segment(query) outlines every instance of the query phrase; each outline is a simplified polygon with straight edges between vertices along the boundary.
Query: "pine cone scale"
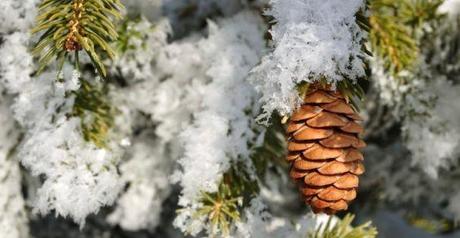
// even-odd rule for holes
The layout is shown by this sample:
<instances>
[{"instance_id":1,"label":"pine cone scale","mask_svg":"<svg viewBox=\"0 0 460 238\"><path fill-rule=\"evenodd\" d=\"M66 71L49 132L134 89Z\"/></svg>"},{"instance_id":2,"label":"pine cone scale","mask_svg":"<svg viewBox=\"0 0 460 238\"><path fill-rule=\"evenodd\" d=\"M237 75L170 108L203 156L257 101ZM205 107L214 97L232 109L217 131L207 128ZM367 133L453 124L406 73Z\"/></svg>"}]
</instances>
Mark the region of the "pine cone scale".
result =
<instances>
[{"instance_id":1,"label":"pine cone scale","mask_svg":"<svg viewBox=\"0 0 460 238\"><path fill-rule=\"evenodd\" d=\"M321 162L313 161L302 159L297 159L294 163L293 165L296 169L301 170L308 170L320 168L326 164L328 162Z\"/></svg>"},{"instance_id":2,"label":"pine cone scale","mask_svg":"<svg viewBox=\"0 0 460 238\"><path fill-rule=\"evenodd\" d=\"M291 120L294 121L302 121L317 116L322 110L322 108L317 106L314 106L304 105L295 113L291 116Z\"/></svg>"},{"instance_id":3,"label":"pine cone scale","mask_svg":"<svg viewBox=\"0 0 460 238\"><path fill-rule=\"evenodd\" d=\"M318 193L318 198L329 202L338 201L344 198L347 193L347 191L345 190L338 189L332 186L325 189Z\"/></svg>"},{"instance_id":4,"label":"pine cone scale","mask_svg":"<svg viewBox=\"0 0 460 238\"><path fill-rule=\"evenodd\" d=\"M342 149L329 148L325 147L318 143L319 144L316 144L302 153L304 157L311 160L316 160L333 159L338 157L344 153Z\"/></svg>"},{"instance_id":5,"label":"pine cone scale","mask_svg":"<svg viewBox=\"0 0 460 238\"><path fill-rule=\"evenodd\" d=\"M349 114L353 114L354 112L354 111L351 106L347 104L344 100L339 99L334 102L329 104L321 105L321 109L322 108L327 111L335 113Z\"/></svg>"},{"instance_id":6,"label":"pine cone scale","mask_svg":"<svg viewBox=\"0 0 460 238\"><path fill-rule=\"evenodd\" d=\"M348 124L340 128L343 132L351 133L362 134L363 132L363 128L357 123L353 121L350 121Z\"/></svg>"},{"instance_id":7,"label":"pine cone scale","mask_svg":"<svg viewBox=\"0 0 460 238\"><path fill-rule=\"evenodd\" d=\"M358 145L358 144L360 140L353 135L344 133L336 133L331 136L320 141L320 144L325 147L332 148L345 148L350 147L354 145Z\"/></svg>"},{"instance_id":8,"label":"pine cone scale","mask_svg":"<svg viewBox=\"0 0 460 238\"><path fill-rule=\"evenodd\" d=\"M285 159L291 163L290 177L299 183L299 189L306 203L310 205L315 213L322 212L332 214L348 208L348 203L355 199L359 180L357 176L365 172L362 162L363 156L359 149L365 147L366 143L358 136L363 133L363 128L359 123L362 119L344 97L341 93L325 89L315 89L305 96L304 103L292 116L287 128L288 138L288 149L289 153Z\"/></svg>"},{"instance_id":9,"label":"pine cone scale","mask_svg":"<svg viewBox=\"0 0 460 238\"><path fill-rule=\"evenodd\" d=\"M343 163L335 161L332 161L321 167L318 170L319 173L325 175L336 175L345 173L351 171L355 163Z\"/></svg>"},{"instance_id":10,"label":"pine cone scale","mask_svg":"<svg viewBox=\"0 0 460 238\"><path fill-rule=\"evenodd\" d=\"M306 125L304 125L297 131L293 133L293 136L295 140L299 141L314 140L327 138L333 134L333 130L329 129L314 128Z\"/></svg>"},{"instance_id":11,"label":"pine cone scale","mask_svg":"<svg viewBox=\"0 0 460 238\"><path fill-rule=\"evenodd\" d=\"M336 98L338 97L333 96L322 90L318 90L311 93L305 97L304 102L305 103L315 103L319 104L324 103L331 103L338 99Z\"/></svg>"},{"instance_id":12,"label":"pine cone scale","mask_svg":"<svg viewBox=\"0 0 460 238\"><path fill-rule=\"evenodd\" d=\"M308 126L318 128L340 127L347 125L349 120L345 117L329 112L322 112L310 119L306 122Z\"/></svg>"},{"instance_id":13,"label":"pine cone scale","mask_svg":"<svg viewBox=\"0 0 460 238\"><path fill-rule=\"evenodd\" d=\"M317 172L309 172L304 178L304 182L306 185L315 186L320 186L331 185L337 182L340 178L340 176L332 175L333 176L323 175Z\"/></svg>"},{"instance_id":14,"label":"pine cone scale","mask_svg":"<svg viewBox=\"0 0 460 238\"><path fill-rule=\"evenodd\" d=\"M303 151L308 149L312 147L316 143L301 143L293 142L288 145L288 151L292 152Z\"/></svg>"}]
</instances>

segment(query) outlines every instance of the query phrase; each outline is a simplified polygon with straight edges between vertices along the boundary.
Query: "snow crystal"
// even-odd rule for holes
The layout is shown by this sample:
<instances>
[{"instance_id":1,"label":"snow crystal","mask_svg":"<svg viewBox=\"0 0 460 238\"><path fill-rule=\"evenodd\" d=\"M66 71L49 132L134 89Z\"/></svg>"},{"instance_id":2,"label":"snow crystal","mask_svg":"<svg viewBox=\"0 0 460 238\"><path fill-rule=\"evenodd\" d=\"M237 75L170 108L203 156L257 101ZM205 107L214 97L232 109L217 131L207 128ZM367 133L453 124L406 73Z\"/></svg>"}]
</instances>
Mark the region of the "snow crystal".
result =
<instances>
[{"instance_id":1,"label":"snow crystal","mask_svg":"<svg viewBox=\"0 0 460 238\"><path fill-rule=\"evenodd\" d=\"M35 18L36 12L36 5L41 1L37 0L2 0L0 3L0 33L7 33L12 32L18 30L26 32Z\"/></svg>"},{"instance_id":2,"label":"snow crystal","mask_svg":"<svg viewBox=\"0 0 460 238\"><path fill-rule=\"evenodd\" d=\"M113 62L110 69L113 74L121 74L125 79L129 79L131 81L139 81L145 79L154 79L153 61L158 55L158 49L166 44L167 36L171 32L169 22L165 20L161 20L155 23L154 25L141 16L140 20L126 23L128 31L126 34L130 34L126 43L127 47L126 51L119 55Z\"/></svg>"},{"instance_id":3,"label":"snow crystal","mask_svg":"<svg viewBox=\"0 0 460 238\"><path fill-rule=\"evenodd\" d=\"M0 216L0 237L17 238L24 238L28 237L27 215L26 213L24 200L22 196L21 179L21 173L19 168L19 164L10 153L16 144L18 143L19 131L16 127L11 111L9 109L10 100L2 95L3 90L0 83L0 124L1 126L0 135L0 207L1 211Z\"/></svg>"},{"instance_id":4,"label":"snow crystal","mask_svg":"<svg viewBox=\"0 0 460 238\"><path fill-rule=\"evenodd\" d=\"M283 217L276 217L271 215L266 211L266 207L260 199L253 199L249 207L245 211L245 220L236 224L236 237L246 238L257 237L285 237L300 238L304 237L307 233L312 231L318 225L317 222L323 221L317 217L312 215L311 213L299 218L295 223Z\"/></svg>"},{"instance_id":5,"label":"snow crystal","mask_svg":"<svg viewBox=\"0 0 460 238\"><path fill-rule=\"evenodd\" d=\"M10 93L18 94L12 107L14 112L15 119L27 130L18 154L21 161L34 175L44 175L45 182L38 192L38 199L34 202L35 210L45 214L54 209L56 213L65 216L69 215L82 225L87 215L98 211L101 206L111 204L115 199L120 187L115 166L116 157L106 150L96 148L82 138L80 122L79 118L67 118L66 112L68 112L73 104L73 97L66 97L65 93L68 88L55 82L56 73L46 73L40 78L30 78L31 67L17 68L22 65L11 64L11 62L32 62L23 43L27 35L20 33L15 33L7 37L0 51L8 51L16 49L15 54L4 54L8 57L2 57L0 64L2 71L1 81ZM70 88L75 88L75 82L64 81L64 85L71 85ZM60 112L56 109L60 107Z\"/></svg>"},{"instance_id":6,"label":"snow crystal","mask_svg":"<svg viewBox=\"0 0 460 238\"><path fill-rule=\"evenodd\" d=\"M438 9L439 12L442 13L446 13L450 15L452 17L454 17L458 15L460 11L460 1L458 0L445 0Z\"/></svg>"},{"instance_id":7,"label":"snow crystal","mask_svg":"<svg viewBox=\"0 0 460 238\"><path fill-rule=\"evenodd\" d=\"M65 95L70 91L79 88L79 74L65 66L63 82L57 83L55 72L46 72L39 78L30 78L33 71L32 56L28 54L29 38L28 32L34 18L36 1L1 1L1 16L9 19L2 19L0 27L7 35L3 36L3 43L0 49L0 82L5 88L9 94L16 95L12 107L13 115L16 120L25 130L23 140L18 148L18 156L24 166L30 170L33 175L43 176L44 180L42 187L37 192L38 196L34 203L34 210L44 214L52 210L63 216L70 216L77 222L83 225L85 217L91 213L97 212L101 206L113 203L121 187L116 169L117 157L113 150L97 148L92 144L83 139L80 119L67 115L73 104L74 97Z\"/></svg>"},{"instance_id":8,"label":"snow crystal","mask_svg":"<svg viewBox=\"0 0 460 238\"><path fill-rule=\"evenodd\" d=\"M0 48L0 56L1 54L0 63L0 72L1 80L4 85L8 90L12 94L18 93L24 89L30 80L30 76L33 71L33 63L32 58L28 52L27 44L29 39L28 34L21 32L16 32L9 35L3 36L3 42Z\"/></svg>"},{"instance_id":9,"label":"snow crystal","mask_svg":"<svg viewBox=\"0 0 460 238\"><path fill-rule=\"evenodd\" d=\"M116 208L107 218L110 223L115 224L119 224L124 230L133 230L148 229L153 230L160 222L160 215L162 211L162 203L170 195L170 184L168 176L171 169L171 162L165 154L165 150L166 146L160 141L154 141L142 135L140 138L134 141L130 160L122 164L120 168L122 176L121 180L128 185L127 191L118 199Z\"/></svg>"},{"instance_id":10,"label":"snow crystal","mask_svg":"<svg viewBox=\"0 0 460 238\"><path fill-rule=\"evenodd\" d=\"M446 168L455 163L460 155L460 104L456 103L459 99L460 86L451 84L451 82L439 78L432 83L429 88L437 96L435 105L430 112L430 116L423 118L417 118L414 120L406 120L403 126L403 130L407 137L406 145L413 155L413 163L419 165L432 176L436 177L438 169L442 167Z\"/></svg>"},{"instance_id":11,"label":"snow crystal","mask_svg":"<svg viewBox=\"0 0 460 238\"><path fill-rule=\"evenodd\" d=\"M379 195L379 199L385 202L390 202L397 205L410 205L410 211L418 210L423 211L426 209L435 210L455 219L459 219L460 215L458 207L458 201L460 190L459 186L452 186L458 182L458 174L460 170L457 166L448 170L444 169L442 174L436 178L427 175L425 169L419 166L415 167L411 166L410 151L407 150L401 140L396 140L390 144L383 147L373 144L369 144L365 150L366 158L365 162L367 171L360 180L360 189L364 191L375 191L378 187Z\"/></svg>"},{"instance_id":12,"label":"snow crystal","mask_svg":"<svg viewBox=\"0 0 460 238\"><path fill-rule=\"evenodd\" d=\"M384 72L382 65L376 61L372 61L373 77L374 87L376 87L380 96L381 103L392 108L392 113L395 118L402 121L401 127L404 139L405 145L412 153L412 164L418 166L426 171L431 177L437 177L437 171L441 168L447 168L456 162L460 153L460 116L458 112L460 109L458 105L451 103L458 100L459 87L446 80L445 75L438 75L436 79L425 70L428 67L422 63L420 74L412 74L404 72L396 78L393 77ZM402 84L400 78L404 78L410 80L411 84Z\"/></svg>"},{"instance_id":13,"label":"snow crystal","mask_svg":"<svg viewBox=\"0 0 460 238\"><path fill-rule=\"evenodd\" d=\"M263 46L263 42L259 34L253 34L262 30L259 26L261 20L248 13L242 13L230 20L222 22L220 28L210 22L209 37L199 42L199 46L206 57L202 57L212 62L206 74L213 81L203 86L200 90L203 94L201 104L201 112L194 114L194 123L183 132L181 136L185 151L185 157L179 161L184 171L181 184L184 188L184 197L194 197L200 190L215 191L218 175L228 169L229 159L238 157L239 155L248 157L249 152L246 142L252 139L250 118L246 117L245 110L251 109L255 94L245 78L251 66L257 63L259 53ZM244 22L248 22L247 27L242 29L237 27ZM258 37L247 38L250 34Z\"/></svg>"},{"instance_id":14,"label":"snow crystal","mask_svg":"<svg viewBox=\"0 0 460 238\"><path fill-rule=\"evenodd\" d=\"M198 202L200 191L212 192L217 190L218 183L223 173L229 169L230 161L239 157L247 158L250 150L248 143L256 138L252 130L255 121L249 115L255 115L258 108L255 103L257 94L246 79L248 73L251 67L257 63L264 45L262 35L261 19L249 12L244 12L216 24L209 22L209 36L196 42L202 59L206 60L208 67L204 78L208 83L200 86L196 91L201 93L200 107L194 115L192 124L186 127L180 136L184 149L184 156L179 160L182 170L177 175L183 188L179 203L182 207L196 206ZM191 213L183 213L176 218L175 225L188 232L193 226L196 233L202 228L194 219L187 221L191 217Z\"/></svg>"},{"instance_id":15,"label":"snow crystal","mask_svg":"<svg viewBox=\"0 0 460 238\"><path fill-rule=\"evenodd\" d=\"M17 120L28 130L19 149L19 157L24 165L35 175L44 175L45 180L38 192L38 197L34 204L35 210L45 214L54 209L58 215L70 216L77 222L83 225L85 217L89 214L97 212L101 206L113 203L121 187L116 169L116 155L109 150L96 148L92 143L84 141L81 131L81 118L68 118L67 113L73 104L73 97L65 97L65 90L58 90L61 86L54 81L55 74L44 73L42 78L30 81L19 96L14 108L18 111L26 111L18 114ZM38 104L30 106L31 102ZM26 117L19 117L26 114Z\"/></svg>"},{"instance_id":16,"label":"snow crystal","mask_svg":"<svg viewBox=\"0 0 460 238\"><path fill-rule=\"evenodd\" d=\"M129 15L136 15L134 16L141 15L146 17L150 20L153 21L157 20L161 17L162 11L162 5L164 1L165 0L122 0L122 2L125 7L126 8Z\"/></svg>"},{"instance_id":17,"label":"snow crystal","mask_svg":"<svg viewBox=\"0 0 460 238\"><path fill-rule=\"evenodd\" d=\"M345 79L355 80L365 75L362 60L363 54L361 50L363 34L355 20L355 15L363 4L362 0L345 1L339 0L324 1L320 0L271 0L272 9L267 13L274 17L276 23L270 32L274 43L274 50L263 58L261 64L253 69L253 82L257 90L262 94L262 98L264 113L259 117L264 123L268 120L272 112L276 110L283 114L289 114L301 101L295 89L296 85L302 82L312 82L324 77L332 84Z\"/></svg>"},{"instance_id":18,"label":"snow crystal","mask_svg":"<svg viewBox=\"0 0 460 238\"><path fill-rule=\"evenodd\" d=\"M162 0L162 6L163 14L167 16L173 27L173 37L182 37L194 30L198 30L203 27L203 22L218 12L220 16L227 16L229 17L237 13L240 9L244 1L236 0L186 0L182 1L172 0Z\"/></svg>"}]
</instances>

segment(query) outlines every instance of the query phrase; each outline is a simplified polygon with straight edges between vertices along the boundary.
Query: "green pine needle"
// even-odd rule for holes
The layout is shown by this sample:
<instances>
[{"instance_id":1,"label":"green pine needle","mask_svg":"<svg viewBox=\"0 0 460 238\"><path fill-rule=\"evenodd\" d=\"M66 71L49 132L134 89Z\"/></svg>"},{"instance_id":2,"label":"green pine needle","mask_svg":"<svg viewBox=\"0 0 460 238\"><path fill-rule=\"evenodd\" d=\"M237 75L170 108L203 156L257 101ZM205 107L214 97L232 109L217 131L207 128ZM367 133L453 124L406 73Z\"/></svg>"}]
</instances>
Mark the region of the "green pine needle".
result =
<instances>
[{"instance_id":1,"label":"green pine needle","mask_svg":"<svg viewBox=\"0 0 460 238\"><path fill-rule=\"evenodd\" d=\"M76 96L71 116L76 116L81 118L81 124L83 136L84 139L93 143L99 148L106 148L109 131L114 126L114 118L113 118L115 110L108 102L105 90L101 89L97 85L93 85L89 82L85 80L81 80L81 85L78 91L73 92Z\"/></svg>"},{"instance_id":2,"label":"green pine needle","mask_svg":"<svg viewBox=\"0 0 460 238\"><path fill-rule=\"evenodd\" d=\"M455 228L454 222L448 220L444 218L430 218L424 217L414 213L415 214L412 214L406 215L406 218L411 225L418 228L428 232L432 234L441 234L449 231Z\"/></svg>"},{"instance_id":3,"label":"green pine needle","mask_svg":"<svg viewBox=\"0 0 460 238\"><path fill-rule=\"evenodd\" d=\"M308 234L308 238L375 238L378 233L376 228L371 225L371 222L367 222L361 225L354 227L351 224L355 215L347 214L344 218L338 221L334 225L332 219L333 217L331 216L326 223L321 224L314 232Z\"/></svg>"},{"instance_id":4,"label":"green pine needle","mask_svg":"<svg viewBox=\"0 0 460 238\"><path fill-rule=\"evenodd\" d=\"M240 220L240 214L239 210L242 198L232 193L231 185L223 183L221 183L218 192L214 193L202 193L202 200L203 206L195 212L193 216L197 218L205 216L211 228L210 232L213 235L219 234L228 235L230 230L230 226L235 222Z\"/></svg>"},{"instance_id":5,"label":"green pine needle","mask_svg":"<svg viewBox=\"0 0 460 238\"><path fill-rule=\"evenodd\" d=\"M39 14L36 20L36 25L32 30L33 35L43 32L34 49L31 51L33 55L39 57L39 66L37 74L43 71L53 60L57 58L59 63L68 56L70 52L82 49L88 54L100 76L106 77L106 70L102 60L104 57L115 58L115 52L110 46L110 42L116 40L118 35L112 20L123 18L120 12L123 7L119 0L43 0L39 8ZM63 64L58 63L58 70L61 70Z\"/></svg>"},{"instance_id":6,"label":"green pine needle","mask_svg":"<svg viewBox=\"0 0 460 238\"><path fill-rule=\"evenodd\" d=\"M122 54L129 50L134 50L137 46L132 42L135 40L142 41L142 47L145 47L146 36L147 32L142 32L136 29L134 26L139 23L142 19L141 17L137 17L134 19L127 19L120 25L118 29L118 33L119 37L115 43L115 47L118 53ZM148 31L153 31L154 27L152 26Z\"/></svg>"},{"instance_id":7,"label":"green pine needle","mask_svg":"<svg viewBox=\"0 0 460 238\"><path fill-rule=\"evenodd\" d=\"M384 67L396 74L404 69L408 69L416 59L419 51L415 39L410 35L410 30L393 15L388 13L392 8L386 5L380 3L376 0L371 3L372 14L369 20L372 27L370 34L370 38L372 47L377 56L381 57L384 61Z\"/></svg>"},{"instance_id":8,"label":"green pine needle","mask_svg":"<svg viewBox=\"0 0 460 238\"><path fill-rule=\"evenodd\" d=\"M257 175L261 182L265 182L267 170L269 170L272 166L276 166L282 168L285 172L287 164L284 159L286 155L287 151L287 145L285 137L285 129L281 123L281 118L275 114L270 125L266 130L264 138L264 142L259 147L255 148L251 155L251 159L256 171Z\"/></svg>"},{"instance_id":9,"label":"green pine needle","mask_svg":"<svg viewBox=\"0 0 460 238\"><path fill-rule=\"evenodd\" d=\"M404 23L412 28L412 31L423 27L424 23L432 21L438 19L442 16L439 15L437 10L440 5L445 1L443 0L405 0L400 2L401 5L398 12L401 19Z\"/></svg>"},{"instance_id":10,"label":"green pine needle","mask_svg":"<svg viewBox=\"0 0 460 238\"><path fill-rule=\"evenodd\" d=\"M417 59L420 52L418 41L419 41L419 32L426 22L437 19L439 17L436 12L443 0L403 0L399 1L385 0L370 0L371 15L369 21L371 26L370 35L370 40L372 49L383 61L385 69L394 75L396 75L403 70L410 70Z\"/></svg>"},{"instance_id":11,"label":"green pine needle","mask_svg":"<svg viewBox=\"0 0 460 238\"><path fill-rule=\"evenodd\" d=\"M252 180L246 171L245 166L241 163L235 163L224 175L217 192L211 193L203 192L201 195L201 202L203 205L192 215L196 219L201 217L205 217L210 229L211 236L228 235L232 226L238 221L239 221L241 216L240 211L244 206L248 205L250 200L259 192L258 182L256 180Z\"/></svg>"}]
</instances>

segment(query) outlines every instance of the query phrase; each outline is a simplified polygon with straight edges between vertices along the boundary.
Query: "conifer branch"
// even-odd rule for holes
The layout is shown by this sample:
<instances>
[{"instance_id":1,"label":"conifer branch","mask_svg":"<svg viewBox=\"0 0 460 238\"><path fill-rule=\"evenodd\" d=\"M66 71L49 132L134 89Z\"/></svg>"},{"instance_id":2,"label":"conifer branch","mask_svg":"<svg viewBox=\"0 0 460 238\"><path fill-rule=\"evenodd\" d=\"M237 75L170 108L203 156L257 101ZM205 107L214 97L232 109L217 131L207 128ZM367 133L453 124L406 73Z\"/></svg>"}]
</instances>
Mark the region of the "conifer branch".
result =
<instances>
[{"instance_id":1,"label":"conifer branch","mask_svg":"<svg viewBox=\"0 0 460 238\"><path fill-rule=\"evenodd\" d=\"M220 181L218 192L210 193L203 192L201 200L203 206L194 213L195 218L205 216L210 226L211 235L215 235L219 234L224 235L228 235L231 227L235 222L240 220L240 210L250 203L248 202L259 192L258 182L250 178L249 174L244 170L246 169L242 163L236 163L225 173L221 182Z\"/></svg>"},{"instance_id":2,"label":"conifer branch","mask_svg":"<svg viewBox=\"0 0 460 238\"><path fill-rule=\"evenodd\" d=\"M321 224L314 232L308 234L308 238L375 238L377 235L377 230L375 227L371 226L371 222L365 223L356 227L352 227L351 224L355 215L347 214L344 218L334 223L333 223L331 215L326 223Z\"/></svg>"},{"instance_id":3,"label":"conifer branch","mask_svg":"<svg viewBox=\"0 0 460 238\"><path fill-rule=\"evenodd\" d=\"M411 213L407 215L406 214L406 218L409 223L413 226L428 232L429 233L434 234L445 233L455 228L455 222L453 221L449 221L448 219L444 218L437 217L435 218L429 218L421 216L415 213Z\"/></svg>"},{"instance_id":4,"label":"conifer branch","mask_svg":"<svg viewBox=\"0 0 460 238\"><path fill-rule=\"evenodd\" d=\"M123 7L119 0L43 0L39 8L39 15L36 20L37 24L32 30L32 33L44 32L39 39L31 53L39 58L39 67L36 73L40 73L56 57L59 63L58 70L60 71L66 57L73 51L77 57L79 51L84 50L91 59L100 76L106 77L106 70L100 55L102 53L111 58L114 58L115 52L109 44L116 39L118 35L112 20L119 19L122 17L120 11Z\"/></svg>"},{"instance_id":5,"label":"conifer branch","mask_svg":"<svg viewBox=\"0 0 460 238\"><path fill-rule=\"evenodd\" d=\"M396 3L383 0L372 0L370 6L372 13L369 20L371 26L370 37L372 48L376 54L384 60L384 67L396 74L402 70L408 68L416 60L418 53L418 48L415 40L411 35L410 31L393 12L398 10L398 7Z\"/></svg>"},{"instance_id":6,"label":"conifer branch","mask_svg":"<svg viewBox=\"0 0 460 238\"><path fill-rule=\"evenodd\" d=\"M230 184L221 183L218 192L214 193L202 193L202 200L203 206L199 210L194 213L194 217L199 218L197 217L205 216L207 219L211 227L210 232L214 235L220 233L224 235L228 235L230 230L230 226L236 221L240 221L240 214L239 209L242 202L242 198L238 196L233 196L236 194L232 194L232 188Z\"/></svg>"},{"instance_id":7,"label":"conifer branch","mask_svg":"<svg viewBox=\"0 0 460 238\"><path fill-rule=\"evenodd\" d=\"M405 0L398 3L402 5L398 8L398 13L403 22L407 25L414 31L423 26L424 23L439 19L442 15L438 14L438 8L445 0Z\"/></svg>"},{"instance_id":8,"label":"conifer branch","mask_svg":"<svg viewBox=\"0 0 460 238\"><path fill-rule=\"evenodd\" d=\"M113 115L115 111L113 107L108 103L106 96L106 91L98 87L98 85L93 85L89 82L85 80L80 80L81 84L80 89L74 92L75 96L75 101L72 112L72 116L80 117L83 137L87 141L91 141L97 148L105 148L107 145L107 139L110 128L112 128L114 123Z\"/></svg>"},{"instance_id":9,"label":"conifer branch","mask_svg":"<svg viewBox=\"0 0 460 238\"><path fill-rule=\"evenodd\" d=\"M422 0L404 0L400 1L380 0L370 0L371 16L368 18L371 26L370 38L372 49L378 57L383 59L385 69L396 75L401 71L406 69L410 69L416 60L420 52L418 44L418 30L422 27L424 23L438 18L437 9L443 1L441 0L426 1Z\"/></svg>"},{"instance_id":10,"label":"conifer branch","mask_svg":"<svg viewBox=\"0 0 460 238\"><path fill-rule=\"evenodd\" d=\"M266 173L272 164L273 165L284 169L287 165L285 161L285 156L287 152L287 146L285 138L285 129L281 122L281 118L276 114L275 114L273 119L266 131L264 137L264 142L259 147L255 148L251 156L251 159L256 171L258 177L261 182L264 183L266 178Z\"/></svg>"}]
</instances>

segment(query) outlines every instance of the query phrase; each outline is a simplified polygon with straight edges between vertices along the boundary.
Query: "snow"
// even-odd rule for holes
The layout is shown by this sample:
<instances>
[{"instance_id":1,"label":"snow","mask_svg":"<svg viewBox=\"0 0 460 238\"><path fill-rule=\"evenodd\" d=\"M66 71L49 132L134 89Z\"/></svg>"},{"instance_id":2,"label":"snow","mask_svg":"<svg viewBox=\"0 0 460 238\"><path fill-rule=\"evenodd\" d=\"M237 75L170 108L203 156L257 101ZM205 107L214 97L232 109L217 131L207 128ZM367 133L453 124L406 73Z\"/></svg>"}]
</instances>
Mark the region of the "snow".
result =
<instances>
[{"instance_id":1,"label":"snow","mask_svg":"<svg viewBox=\"0 0 460 238\"><path fill-rule=\"evenodd\" d=\"M38 192L38 196L33 205L35 211L45 214L53 210L59 215L71 217L83 226L85 217L90 214L98 211L100 207L111 204L114 202L121 187L116 169L117 155L108 150L98 148L83 139L79 118L68 118L67 114L73 105L73 96L67 97L66 92L77 89L79 84L77 79L79 75L68 66L64 72L64 81L60 83L56 82L56 72L46 72L38 78L31 78L32 66L32 58L27 51L28 35L19 31L4 37L4 41L0 49L0 54L7 56L0 59L1 76L0 82L6 89L8 93L16 95L12 106L11 106L15 120L25 129L24 138L18 148L18 156L21 162L35 176L41 175L45 180Z\"/></svg>"},{"instance_id":2,"label":"snow","mask_svg":"<svg viewBox=\"0 0 460 238\"><path fill-rule=\"evenodd\" d=\"M271 10L266 13L273 16L275 24L270 31L273 40L274 48L272 52L262 58L261 64L253 69L253 82L257 90L262 94L263 112L259 118L263 122L267 122L272 112L276 110L282 115L290 114L300 103L300 99L295 88L300 82L315 82L323 77L334 86L337 82L347 79L353 82L359 77L364 76L362 44L362 40L365 35L356 23L355 14L364 5L362 0L345 1L337 0L326 1L320 0L271 0Z\"/></svg>"},{"instance_id":3,"label":"snow","mask_svg":"<svg viewBox=\"0 0 460 238\"><path fill-rule=\"evenodd\" d=\"M18 142L19 133L9 108L11 101L9 97L3 94L3 89L0 84L0 123L1 127L0 134L0 206L1 211L0 216L0 234L2 237L15 238L24 238L28 237L28 219L25 208L25 203L21 191L21 175L19 167L19 163L13 155L12 151Z\"/></svg>"},{"instance_id":4,"label":"snow","mask_svg":"<svg viewBox=\"0 0 460 238\"><path fill-rule=\"evenodd\" d=\"M460 1L458 0L445 0L442 4L438 9L438 11L442 13L446 13L453 17L457 16L460 11Z\"/></svg>"},{"instance_id":5,"label":"snow","mask_svg":"<svg viewBox=\"0 0 460 238\"><path fill-rule=\"evenodd\" d=\"M0 3L0 32L5 33L13 32L14 31L19 30L26 31L35 18L36 10L36 5L41 1L37 0L23 0L19 1L15 0L2 0Z\"/></svg>"},{"instance_id":6,"label":"snow","mask_svg":"<svg viewBox=\"0 0 460 238\"><path fill-rule=\"evenodd\" d=\"M432 176L436 177L439 168L447 168L452 165L456 165L460 154L460 116L458 112L460 112L460 105L452 102L459 101L459 96L460 86L454 85L449 81L438 79L429 87L437 97L435 106L430 110L428 118L420 119L410 120L404 124L402 129L408 135L406 147L412 152L413 160L413 164L417 164L422 166L426 172Z\"/></svg>"},{"instance_id":7,"label":"snow","mask_svg":"<svg viewBox=\"0 0 460 238\"><path fill-rule=\"evenodd\" d=\"M125 193L118 199L116 208L107 218L110 223L114 224L118 224L124 229L134 231L142 229L148 229L153 230L160 222L160 216L162 209L162 203L170 194L171 189L168 175L171 170L171 163L163 157L166 157L165 145L159 141L153 141L145 136L141 136L132 143L134 143L131 148L130 159L119 167L122 175L121 179L128 187Z\"/></svg>"},{"instance_id":8,"label":"snow","mask_svg":"<svg viewBox=\"0 0 460 238\"><path fill-rule=\"evenodd\" d=\"M248 142L256 140L256 136L251 131L256 126L254 120L246 115L256 115L258 107L255 103L257 94L247 80L247 76L251 67L257 63L263 48L261 19L250 12L242 12L229 19L223 20L217 23L208 22L209 36L196 42L201 58L209 62L204 75L205 84L195 90L201 93L200 97L199 108L193 115L192 125L186 126L179 137L184 149L184 155L178 162L182 169L174 177L179 176L180 183L183 188L178 205L185 207L196 206L199 198L200 191L213 192L217 190L218 183L223 173L229 169L231 161L240 158L248 158L250 150ZM186 220L190 219L190 216L179 216L174 223L183 230L187 230ZM192 234L196 234L201 228L196 228Z\"/></svg>"},{"instance_id":9,"label":"snow","mask_svg":"<svg viewBox=\"0 0 460 238\"><path fill-rule=\"evenodd\" d=\"M266 211L266 207L262 201L258 199L253 199L249 208L245 210L246 221L238 223L236 226L236 237L246 238L257 237L285 237L300 238L305 237L305 235L314 230L316 226L323 223L328 217L327 215L317 216L310 214L301 217L296 221L291 221L283 217L277 217L272 215Z\"/></svg>"},{"instance_id":10,"label":"snow","mask_svg":"<svg viewBox=\"0 0 460 238\"><path fill-rule=\"evenodd\" d=\"M102 81L85 67L89 60L83 57L81 73L66 65L58 81L53 65L40 76L32 75L37 65L28 52L35 39L28 34L35 17L37 0L1 0L0 5L0 200L0 237L27 238L29 231L43 231L36 224L46 224L53 233L63 229L69 237L106 237L114 234L129 237L148 235L163 237L182 237L184 233L202 237L211 234L210 225L205 216L196 217L195 211L200 208L201 191L215 192L223 175L234 162L252 163L248 158L255 147L263 142L264 133L269 130L258 125L257 121L267 123L274 110L286 116L300 103L295 86L302 82L313 82L324 77L333 85L344 80L354 81L364 75L361 44L366 35L355 22L355 15L363 6L363 0L267 0L251 1L229 0L141 0L123 1L127 6L129 47L113 61L106 61L110 75L107 81ZM367 127L369 147L365 151L366 172L360 181L360 199L373 201L353 205L359 218L372 216L366 213L371 205L379 212L375 217L383 236L391 237L396 231L408 236L434 237L411 227L397 213L385 213L390 206L405 212L418 211L431 212L453 221L460 218L460 189L458 183L460 148L460 118L458 65L454 43L458 41L457 34L438 33L459 28L454 24L449 27L423 28L439 35L430 39L429 51L423 50L412 72L404 71L397 77L389 75L375 57L370 61L372 73L368 104L378 108L376 114L370 107L361 109L374 127ZM264 177L254 177L260 188L259 194L241 209L241 219L232 225L230 237L303 237L326 220L327 216L315 216L304 206L286 172L286 164L266 158L268 163ZM99 148L82 138L81 119L69 115L74 104L74 95L70 93L81 88L81 78L107 86L110 104L116 107L114 127L110 130L107 148ZM454 16L458 13L458 0L446 0L439 11ZM86 227L81 231L62 224L72 220ZM69 219L51 219L35 216L34 212L44 215L52 213ZM260 14L270 4L266 14L273 18L272 22L264 21ZM269 25L272 40L264 39ZM279 132L280 141L284 141L284 134ZM39 238L44 235L32 233Z\"/></svg>"},{"instance_id":11,"label":"snow","mask_svg":"<svg viewBox=\"0 0 460 238\"><path fill-rule=\"evenodd\" d=\"M45 180L38 192L38 198L34 203L35 211L46 214L52 210L64 217L69 216L82 225L86 216L92 213L96 213L100 207L114 203L121 186L116 169L117 155L106 149L101 149L83 139L81 129L81 119L67 116L73 104L73 97L66 97L65 93L70 89L65 86L70 84L74 90L73 82L56 83L54 79L55 73L45 73L38 79L31 79L19 95L13 107L17 113L16 119L27 130L24 139L19 148L18 155L23 165L30 170L34 176L44 175Z\"/></svg>"},{"instance_id":12,"label":"snow","mask_svg":"<svg viewBox=\"0 0 460 238\"><path fill-rule=\"evenodd\" d=\"M169 22L165 20L158 20L155 25L143 17L142 17L137 21L129 21L127 24L127 29L128 33L126 33L129 38L127 43L128 49L117 56L110 68L111 72L120 74L131 81L139 81L145 79L149 79L154 77L153 60L157 58L159 48L163 47L166 43L166 38L171 31Z\"/></svg>"}]
</instances>

